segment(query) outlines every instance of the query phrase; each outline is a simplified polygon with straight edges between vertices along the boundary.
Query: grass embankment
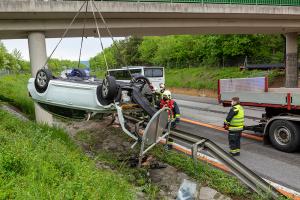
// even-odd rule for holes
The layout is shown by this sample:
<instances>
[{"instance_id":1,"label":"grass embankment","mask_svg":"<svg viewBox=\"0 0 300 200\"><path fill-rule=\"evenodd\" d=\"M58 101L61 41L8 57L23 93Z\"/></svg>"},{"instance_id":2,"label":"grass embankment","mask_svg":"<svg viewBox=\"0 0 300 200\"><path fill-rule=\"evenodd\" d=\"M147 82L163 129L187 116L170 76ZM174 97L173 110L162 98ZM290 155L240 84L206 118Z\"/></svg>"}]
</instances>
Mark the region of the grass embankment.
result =
<instances>
[{"instance_id":1,"label":"grass embankment","mask_svg":"<svg viewBox=\"0 0 300 200\"><path fill-rule=\"evenodd\" d=\"M281 71L275 70L268 71L256 70L246 70L240 71L239 67L226 67L222 68L210 67L195 67L197 68L166 69L166 83L167 87L187 88L198 89L204 89L217 90L217 84L219 79L230 78L238 78L257 77L268 76L271 84L277 76L283 75Z\"/></svg>"},{"instance_id":2,"label":"grass embankment","mask_svg":"<svg viewBox=\"0 0 300 200\"><path fill-rule=\"evenodd\" d=\"M65 132L61 130L38 125L32 122L23 122L2 111L0 111L0 187L0 199L134 199L133 190L131 185L121 177L109 171L99 170L95 167L95 163L85 156L70 140Z\"/></svg>"},{"instance_id":3,"label":"grass embankment","mask_svg":"<svg viewBox=\"0 0 300 200\"><path fill-rule=\"evenodd\" d=\"M97 169L94 162L85 156L73 143L65 132L59 129L38 125L32 122L23 122L0 110L0 199L101 199L134 199L133 186L123 178L110 171ZM33 119L34 117L34 108L33 103L28 95L27 82L30 76L28 75L9 75L0 77L0 101L7 102L17 107Z\"/></svg>"},{"instance_id":4,"label":"grass embankment","mask_svg":"<svg viewBox=\"0 0 300 200\"><path fill-rule=\"evenodd\" d=\"M30 77L30 75L19 74L17 75L8 75L0 77L0 102L2 101L7 102L12 105L20 109L23 113L27 114L30 119L34 119L34 105L32 100L29 96L28 93L27 84L28 80Z\"/></svg>"}]
</instances>

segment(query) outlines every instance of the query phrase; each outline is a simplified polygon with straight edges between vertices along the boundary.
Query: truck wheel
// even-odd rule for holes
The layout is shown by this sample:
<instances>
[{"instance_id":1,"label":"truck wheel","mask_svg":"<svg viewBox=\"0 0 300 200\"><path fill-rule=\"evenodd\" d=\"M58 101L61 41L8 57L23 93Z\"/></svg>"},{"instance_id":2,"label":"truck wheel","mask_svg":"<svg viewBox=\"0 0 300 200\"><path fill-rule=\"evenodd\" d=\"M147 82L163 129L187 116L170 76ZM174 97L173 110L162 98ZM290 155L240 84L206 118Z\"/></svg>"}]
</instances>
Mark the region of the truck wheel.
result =
<instances>
[{"instance_id":1,"label":"truck wheel","mask_svg":"<svg viewBox=\"0 0 300 200\"><path fill-rule=\"evenodd\" d=\"M38 70L38 71L36 75L35 82L35 86L36 90L40 93L44 93L46 90L50 81L52 78L52 74L50 70L46 69L42 69Z\"/></svg>"},{"instance_id":2,"label":"truck wheel","mask_svg":"<svg viewBox=\"0 0 300 200\"><path fill-rule=\"evenodd\" d=\"M300 132L299 126L294 123L290 121L284 120L275 120L271 125L269 131L269 136L270 140L274 147L278 149L279 150L286 152L292 152L296 151L299 147L300 143Z\"/></svg>"}]
</instances>

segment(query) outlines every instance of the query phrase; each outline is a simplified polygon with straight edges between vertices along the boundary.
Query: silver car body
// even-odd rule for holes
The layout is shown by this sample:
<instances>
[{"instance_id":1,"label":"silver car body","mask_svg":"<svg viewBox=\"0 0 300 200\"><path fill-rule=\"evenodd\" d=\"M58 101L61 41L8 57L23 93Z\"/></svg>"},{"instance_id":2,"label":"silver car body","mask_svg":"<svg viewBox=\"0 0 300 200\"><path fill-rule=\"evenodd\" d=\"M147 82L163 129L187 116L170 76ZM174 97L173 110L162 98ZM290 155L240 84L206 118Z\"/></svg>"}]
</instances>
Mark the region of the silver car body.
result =
<instances>
[{"instance_id":1,"label":"silver car body","mask_svg":"<svg viewBox=\"0 0 300 200\"><path fill-rule=\"evenodd\" d=\"M28 90L33 100L41 103L45 103L56 106L80 110L84 110L88 112L103 113L111 112L116 110L114 103L105 106L100 104L97 98L97 88L100 83L92 82L86 82L84 83L72 81L59 80L59 79L50 80L46 91L42 93L37 92L34 81L35 81L35 78L30 78L28 82Z\"/></svg>"}]
</instances>

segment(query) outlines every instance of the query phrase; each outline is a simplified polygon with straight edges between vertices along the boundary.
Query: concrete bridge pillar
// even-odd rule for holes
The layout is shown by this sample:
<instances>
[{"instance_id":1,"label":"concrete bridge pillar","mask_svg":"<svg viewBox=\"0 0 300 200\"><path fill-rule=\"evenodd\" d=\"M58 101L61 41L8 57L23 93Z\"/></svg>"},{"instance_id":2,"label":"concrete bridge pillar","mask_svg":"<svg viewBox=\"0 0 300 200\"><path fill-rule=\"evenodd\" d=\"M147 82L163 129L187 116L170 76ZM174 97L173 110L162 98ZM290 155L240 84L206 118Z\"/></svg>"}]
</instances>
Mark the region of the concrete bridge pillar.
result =
<instances>
[{"instance_id":1,"label":"concrete bridge pillar","mask_svg":"<svg viewBox=\"0 0 300 200\"><path fill-rule=\"evenodd\" d=\"M288 88L294 88L298 87L298 42L297 44L298 33L287 33L286 36L286 77L285 86Z\"/></svg>"},{"instance_id":2,"label":"concrete bridge pillar","mask_svg":"<svg viewBox=\"0 0 300 200\"><path fill-rule=\"evenodd\" d=\"M38 70L42 68L47 58L46 47L45 37L44 33L40 32L31 32L33 33L29 33L28 37L29 55L30 55L31 71L32 77L35 77ZM36 121L39 123L45 123L51 126L53 122L53 118L51 114L42 109L39 105L35 103L35 111Z\"/></svg>"}]
</instances>

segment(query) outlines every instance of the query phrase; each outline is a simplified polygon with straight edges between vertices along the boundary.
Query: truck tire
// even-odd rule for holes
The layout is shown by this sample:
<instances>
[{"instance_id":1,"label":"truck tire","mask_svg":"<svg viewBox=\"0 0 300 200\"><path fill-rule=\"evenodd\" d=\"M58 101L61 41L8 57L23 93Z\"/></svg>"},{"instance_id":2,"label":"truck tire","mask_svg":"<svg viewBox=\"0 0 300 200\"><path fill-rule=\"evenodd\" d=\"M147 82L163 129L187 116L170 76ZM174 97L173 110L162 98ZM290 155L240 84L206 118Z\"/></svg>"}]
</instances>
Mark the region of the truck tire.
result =
<instances>
[{"instance_id":1,"label":"truck tire","mask_svg":"<svg viewBox=\"0 0 300 200\"><path fill-rule=\"evenodd\" d=\"M271 125L269 131L269 137L272 144L275 148L281 151L286 152L292 152L296 151L299 147L300 143L300 129L298 125L293 122L285 120L275 120Z\"/></svg>"}]
</instances>

